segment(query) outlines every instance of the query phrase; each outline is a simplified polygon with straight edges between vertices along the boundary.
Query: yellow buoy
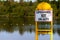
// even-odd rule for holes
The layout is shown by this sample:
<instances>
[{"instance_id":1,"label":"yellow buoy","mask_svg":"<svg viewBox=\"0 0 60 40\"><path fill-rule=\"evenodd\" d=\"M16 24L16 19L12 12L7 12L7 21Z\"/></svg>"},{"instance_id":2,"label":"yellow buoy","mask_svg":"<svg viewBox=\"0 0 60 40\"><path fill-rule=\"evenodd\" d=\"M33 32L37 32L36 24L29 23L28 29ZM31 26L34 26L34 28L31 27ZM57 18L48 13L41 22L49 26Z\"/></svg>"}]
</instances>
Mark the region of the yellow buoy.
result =
<instances>
[{"instance_id":1,"label":"yellow buoy","mask_svg":"<svg viewBox=\"0 0 60 40\"><path fill-rule=\"evenodd\" d=\"M40 2L37 6L36 10L52 10L51 5L46 2L42 2L41 4Z\"/></svg>"}]
</instances>

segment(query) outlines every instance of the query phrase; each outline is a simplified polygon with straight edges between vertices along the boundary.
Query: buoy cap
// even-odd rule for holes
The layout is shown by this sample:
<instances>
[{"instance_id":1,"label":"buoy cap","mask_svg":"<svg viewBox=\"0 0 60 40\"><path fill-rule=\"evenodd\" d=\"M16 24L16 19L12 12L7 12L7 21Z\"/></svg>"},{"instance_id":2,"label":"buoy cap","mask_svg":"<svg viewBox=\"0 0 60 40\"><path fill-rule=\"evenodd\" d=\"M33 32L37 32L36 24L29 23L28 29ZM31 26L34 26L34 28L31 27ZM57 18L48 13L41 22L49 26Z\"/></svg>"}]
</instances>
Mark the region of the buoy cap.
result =
<instances>
[{"instance_id":1,"label":"buoy cap","mask_svg":"<svg viewBox=\"0 0 60 40\"><path fill-rule=\"evenodd\" d=\"M39 3L37 6L36 10L52 10L51 5L50 4L46 2L41 2L43 3Z\"/></svg>"}]
</instances>

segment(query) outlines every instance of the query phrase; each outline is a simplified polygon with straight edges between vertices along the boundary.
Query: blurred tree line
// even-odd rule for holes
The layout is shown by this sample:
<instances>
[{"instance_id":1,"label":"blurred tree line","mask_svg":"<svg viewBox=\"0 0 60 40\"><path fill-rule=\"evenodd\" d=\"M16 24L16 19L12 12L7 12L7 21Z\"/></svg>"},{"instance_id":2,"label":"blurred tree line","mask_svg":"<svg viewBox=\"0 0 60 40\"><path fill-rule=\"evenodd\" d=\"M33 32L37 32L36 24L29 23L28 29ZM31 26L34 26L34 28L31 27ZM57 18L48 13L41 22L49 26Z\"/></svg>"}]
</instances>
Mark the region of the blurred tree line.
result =
<instances>
[{"instance_id":1,"label":"blurred tree line","mask_svg":"<svg viewBox=\"0 0 60 40\"><path fill-rule=\"evenodd\" d=\"M29 1L31 2L23 2L23 0L19 0L21 1L19 3L15 2L12 0L13 1L9 0L11 1L8 0L6 1L0 1L0 15L13 16L20 16L18 17L23 16L21 17L28 16L34 16L34 14L36 7L38 4L39 3L44 1L50 3L52 7L54 12L52 13L54 13L54 17L60 17L60 1L59 0L57 1L53 0L55 1L44 0L42 1L38 0L35 2Z\"/></svg>"}]
</instances>

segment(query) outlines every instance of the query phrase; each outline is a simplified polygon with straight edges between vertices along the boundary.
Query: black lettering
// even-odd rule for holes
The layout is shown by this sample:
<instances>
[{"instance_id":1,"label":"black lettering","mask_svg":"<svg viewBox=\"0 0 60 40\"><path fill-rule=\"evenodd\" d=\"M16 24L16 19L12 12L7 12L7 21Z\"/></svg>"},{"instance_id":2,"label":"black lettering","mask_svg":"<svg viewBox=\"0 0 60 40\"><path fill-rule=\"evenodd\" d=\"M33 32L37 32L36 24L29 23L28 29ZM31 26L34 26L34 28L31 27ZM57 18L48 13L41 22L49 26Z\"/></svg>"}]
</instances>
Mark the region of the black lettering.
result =
<instances>
[{"instance_id":1,"label":"black lettering","mask_svg":"<svg viewBox=\"0 0 60 40\"><path fill-rule=\"evenodd\" d=\"M38 18L38 20L42 20L42 18Z\"/></svg>"},{"instance_id":2,"label":"black lettering","mask_svg":"<svg viewBox=\"0 0 60 40\"><path fill-rule=\"evenodd\" d=\"M46 17L46 14L41 14L41 17Z\"/></svg>"},{"instance_id":3,"label":"black lettering","mask_svg":"<svg viewBox=\"0 0 60 40\"><path fill-rule=\"evenodd\" d=\"M49 20L49 18L43 18L43 20Z\"/></svg>"},{"instance_id":4,"label":"black lettering","mask_svg":"<svg viewBox=\"0 0 60 40\"><path fill-rule=\"evenodd\" d=\"M51 13L51 11L37 11L37 13Z\"/></svg>"}]
</instances>

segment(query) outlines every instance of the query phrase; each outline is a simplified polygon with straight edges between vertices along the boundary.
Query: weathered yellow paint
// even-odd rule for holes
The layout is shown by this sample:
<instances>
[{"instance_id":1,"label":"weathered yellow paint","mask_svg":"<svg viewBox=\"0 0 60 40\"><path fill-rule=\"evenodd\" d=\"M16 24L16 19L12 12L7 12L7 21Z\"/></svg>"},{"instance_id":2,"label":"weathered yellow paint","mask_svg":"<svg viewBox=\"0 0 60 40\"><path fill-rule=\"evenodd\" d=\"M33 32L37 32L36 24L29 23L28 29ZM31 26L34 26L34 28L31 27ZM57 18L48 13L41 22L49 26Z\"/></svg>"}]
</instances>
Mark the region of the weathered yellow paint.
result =
<instances>
[{"instance_id":1,"label":"weathered yellow paint","mask_svg":"<svg viewBox=\"0 0 60 40\"><path fill-rule=\"evenodd\" d=\"M43 29L37 31L48 31L48 32L52 30L46 30L48 29L42 30Z\"/></svg>"},{"instance_id":2,"label":"weathered yellow paint","mask_svg":"<svg viewBox=\"0 0 60 40\"><path fill-rule=\"evenodd\" d=\"M36 28L36 40L38 40L38 26L37 22L35 22Z\"/></svg>"},{"instance_id":3,"label":"weathered yellow paint","mask_svg":"<svg viewBox=\"0 0 60 40\"><path fill-rule=\"evenodd\" d=\"M42 32L43 31L37 33L44 34L51 34L51 32L46 32L48 31Z\"/></svg>"},{"instance_id":4,"label":"weathered yellow paint","mask_svg":"<svg viewBox=\"0 0 60 40\"><path fill-rule=\"evenodd\" d=\"M43 34L49 34L50 36L50 40L53 40L53 21L50 22L51 24L49 31L48 29L43 30L45 29L40 30L42 29L38 29L38 24L39 23L35 22L36 26L36 40L38 40L38 33Z\"/></svg>"},{"instance_id":5,"label":"weathered yellow paint","mask_svg":"<svg viewBox=\"0 0 60 40\"><path fill-rule=\"evenodd\" d=\"M38 4L36 10L52 10L51 5L46 2L42 2Z\"/></svg>"},{"instance_id":6,"label":"weathered yellow paint","mask_svg":"<svg viewBox=\"0 0 60 40\"><path fill-rule=\"evenodd\" d=\"M53 21L51 21L51 29L50 40L53 40Z\"/></svg>"}]
</instances>

